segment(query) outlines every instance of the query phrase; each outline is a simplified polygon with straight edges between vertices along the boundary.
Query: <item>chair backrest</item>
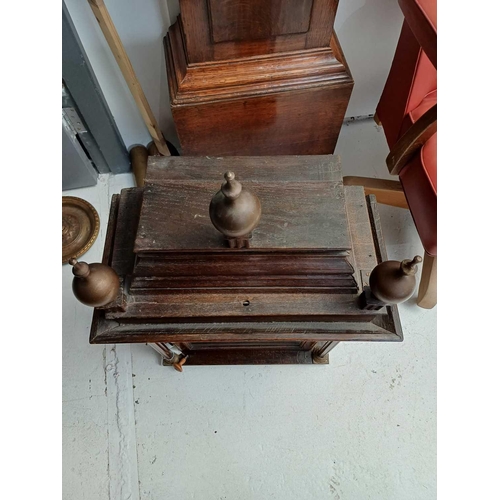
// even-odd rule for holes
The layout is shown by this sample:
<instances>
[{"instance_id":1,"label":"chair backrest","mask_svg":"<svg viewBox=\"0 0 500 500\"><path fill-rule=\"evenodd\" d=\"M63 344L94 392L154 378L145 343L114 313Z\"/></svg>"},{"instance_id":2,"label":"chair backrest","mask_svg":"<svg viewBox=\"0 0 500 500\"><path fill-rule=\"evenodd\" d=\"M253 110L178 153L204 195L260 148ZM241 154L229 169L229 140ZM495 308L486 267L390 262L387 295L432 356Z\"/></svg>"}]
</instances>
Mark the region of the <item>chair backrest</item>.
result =
<instances>
[{"instance_id":1,"label":"chair backrest","mask_svg":"<svg viewBox=\"0 0 500 500\"><path fill-rule=\"evenodd\" d=\"M412 111L419 106L426 96L437 89L437 67L436 44L437 39L436 0L398 0L405 18L392 65L376 111L379 121L382 123L388 144L391 149L408 127L404 122L405 117Z\"/></svg>"}]
</instances>

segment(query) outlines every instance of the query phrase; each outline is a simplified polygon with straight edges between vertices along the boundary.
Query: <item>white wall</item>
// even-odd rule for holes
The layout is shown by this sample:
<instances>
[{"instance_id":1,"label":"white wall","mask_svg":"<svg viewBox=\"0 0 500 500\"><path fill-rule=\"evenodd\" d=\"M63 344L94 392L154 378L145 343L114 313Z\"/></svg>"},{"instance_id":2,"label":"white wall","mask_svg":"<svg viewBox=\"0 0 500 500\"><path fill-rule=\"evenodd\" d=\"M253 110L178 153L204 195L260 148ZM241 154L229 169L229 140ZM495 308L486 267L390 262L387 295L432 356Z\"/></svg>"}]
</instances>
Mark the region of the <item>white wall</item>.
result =
<instances>
[{"instance_id":1,"label":"white wall","mask_svg":"<svg viewBox=\"0 0 500 500\"><path fill-rule=\"evenodd\" d=\"M334 27L337 34L353 76L355 84L346 115L347 117L373 114L379 99L388 75L401 29L403 17L396 0L340 0Z\"/></svg>"},{"instance_id":2,"label":"white wall","mask_svg":"<svg viewBox=\"0 0 500 500\"><path fill-rule=\"evenodd\" d=\"M402 23L402 16L396 0L340 0L335 25L336 30L355 81L354 89L346 116L368 115L374 112L391 64ZM178 0L106 0L106 4L155 116L167 139L178 145L169 105L169 99L163 50L162 38L179 12ZM151 139L125 82L87 1L83 0L64 0L66 4L127 148L138 143L147 144Z\"/></svg>"}]
</instances>

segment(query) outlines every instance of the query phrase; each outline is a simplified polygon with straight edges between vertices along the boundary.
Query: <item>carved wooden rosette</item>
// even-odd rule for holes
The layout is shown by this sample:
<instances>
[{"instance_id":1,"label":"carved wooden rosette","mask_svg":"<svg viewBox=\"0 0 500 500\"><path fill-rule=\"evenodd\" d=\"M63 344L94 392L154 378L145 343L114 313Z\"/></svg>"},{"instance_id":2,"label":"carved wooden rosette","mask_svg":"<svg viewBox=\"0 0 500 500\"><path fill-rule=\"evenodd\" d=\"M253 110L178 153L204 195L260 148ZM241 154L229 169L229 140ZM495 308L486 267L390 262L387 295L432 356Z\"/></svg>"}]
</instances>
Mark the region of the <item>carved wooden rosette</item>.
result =
<instances>
[{"instance_id":1,"label":"carved wooden rosette","mask_svg":"<svg viewBox=\"0 0 500 500\"><path fill-rule=\"evenodd\" d=\"M274 155L297 154L331 154L334 150L354 83L336 36L332 31L338 0L191 0L180 0L180 15L165 37L165 51L172 112L184 155Z\"/></svg>"}]
</instances>

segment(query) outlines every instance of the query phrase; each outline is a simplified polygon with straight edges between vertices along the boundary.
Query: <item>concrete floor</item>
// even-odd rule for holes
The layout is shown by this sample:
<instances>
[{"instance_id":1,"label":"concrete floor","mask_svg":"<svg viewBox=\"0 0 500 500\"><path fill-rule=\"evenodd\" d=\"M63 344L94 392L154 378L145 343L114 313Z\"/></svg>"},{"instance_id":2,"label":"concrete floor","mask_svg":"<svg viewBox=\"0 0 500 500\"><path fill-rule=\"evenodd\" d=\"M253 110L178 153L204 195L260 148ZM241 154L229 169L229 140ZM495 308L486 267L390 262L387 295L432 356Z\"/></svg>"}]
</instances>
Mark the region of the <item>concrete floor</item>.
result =
<instances>
[{"instance_id":1,"label":"concrete floor","mask_svg":"<svg viewBox=\"0 0 500 500\"><path fill-rule=\"evenodd\" d=\"M405 339L403 343L340 343L331 353L329 366L239 366L189 367L182 374L159 364L159 356L147 345L90 346L88 340L92 310L78 303L71 293L71 268L63 265L63 499L68 500L155 500L174 499L227 500L294 499L371 500L428 500L436 498L436 311L417 308L414 298L399 307ZM344 175L386 176L385 158L388 152L383 133L371 120L344 124L336 151L342 158ZM379 206L389 258L403 259L422 253L422 247L408 210ZM101 178L97 186L62 193L82 197L93 204L101 216L101 235L83 260L100 261L111 194L133 185L132 175Z\"/></svg>"}]
</instances>

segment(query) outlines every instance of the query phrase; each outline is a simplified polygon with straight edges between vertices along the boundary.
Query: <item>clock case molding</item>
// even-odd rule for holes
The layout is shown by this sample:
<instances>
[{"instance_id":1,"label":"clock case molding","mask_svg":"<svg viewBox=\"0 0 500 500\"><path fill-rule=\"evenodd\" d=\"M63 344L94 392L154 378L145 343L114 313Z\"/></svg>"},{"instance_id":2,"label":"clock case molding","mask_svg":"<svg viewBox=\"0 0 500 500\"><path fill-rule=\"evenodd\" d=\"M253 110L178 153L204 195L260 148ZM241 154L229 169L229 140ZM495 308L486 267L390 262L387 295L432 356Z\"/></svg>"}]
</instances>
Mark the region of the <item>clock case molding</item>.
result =
<instances>
[{"instance_id":1,"label":"clock case molding","mask_svg":"<svg viewBox=\"0 0 500 500\"><path fill-rule=\"evenodd\" d=\"M336 0L180 0L181 13L164 38L171 106L182 149L184 155L229 154L328 154L333 152L354 83L337 38L332 29L338 4Z\"/></svg>"}]
</instances>

